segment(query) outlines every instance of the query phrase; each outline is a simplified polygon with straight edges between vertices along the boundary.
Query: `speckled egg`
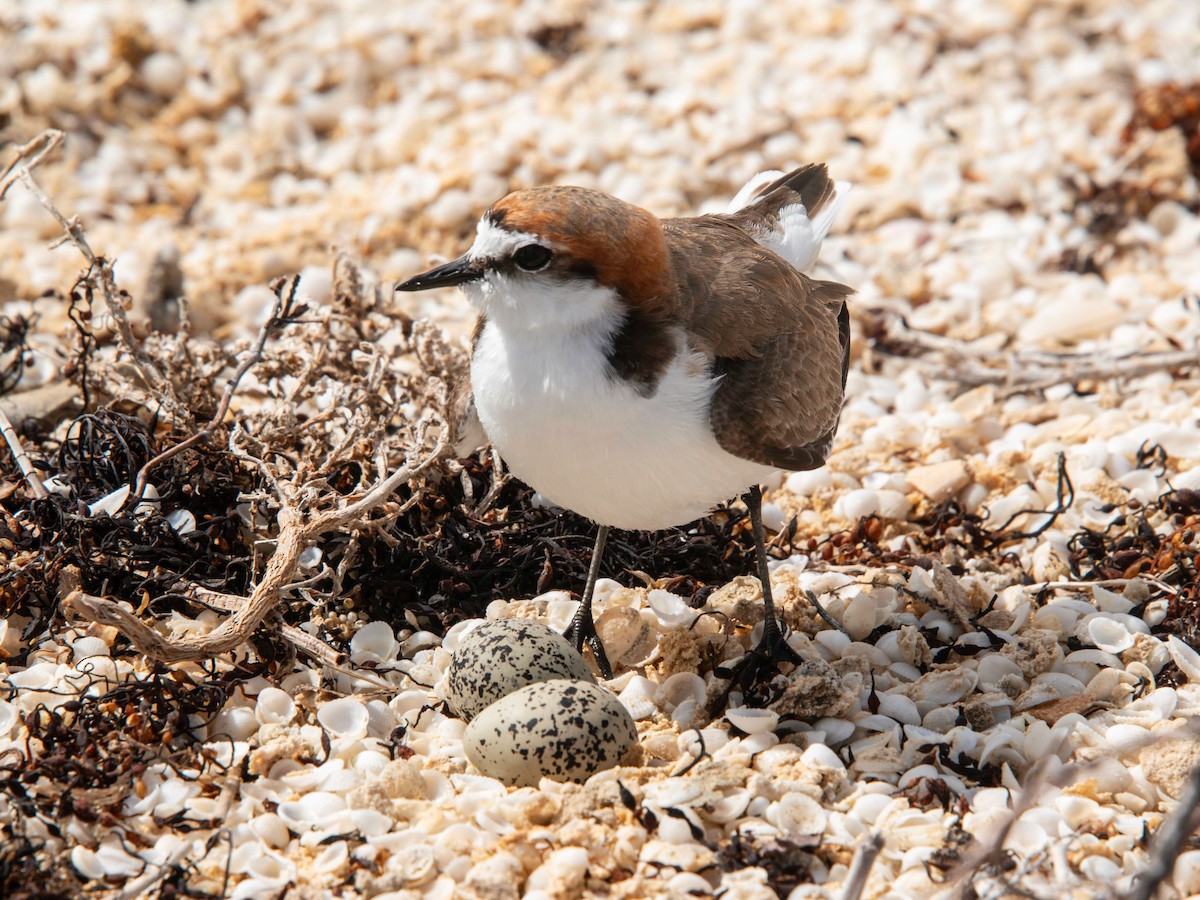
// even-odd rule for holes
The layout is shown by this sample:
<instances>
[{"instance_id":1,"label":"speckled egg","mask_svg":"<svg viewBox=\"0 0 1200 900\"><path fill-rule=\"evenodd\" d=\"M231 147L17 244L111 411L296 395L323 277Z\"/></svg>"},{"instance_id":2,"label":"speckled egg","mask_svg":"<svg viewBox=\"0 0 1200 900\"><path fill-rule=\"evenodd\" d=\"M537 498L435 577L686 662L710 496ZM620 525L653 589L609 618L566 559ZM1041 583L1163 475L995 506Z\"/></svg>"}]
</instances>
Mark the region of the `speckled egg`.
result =
<instances>
[{"instance_id":1,"label":"speckled egg","mask_svg":"<svg viewBox=\"0 0 1200 900\"><path fill-rule=\"evenodd\" d=\"M594 683L595 679L580 653L561 635L539 622L526 619L486 620L464 636L452 655L446 691L446 700L459 716L469 721L492 703L528 685L560 679L569 679Z\"/></svg>"},{"instance_id":2,"label":"speckled egg","mask_svg":"<svg viewBox=\"0 0 1200 900\"><path fill-rule=\"evenodd\" d=\"M560 781L583 781L592 774L615 766L638 739L633 718L613 693L591 681L559 680L528 685L491 704L471 721L464 734L463 745L467 757L480 772L514 786L534 786L543 776Z\"/></svg>"}]
</instances>

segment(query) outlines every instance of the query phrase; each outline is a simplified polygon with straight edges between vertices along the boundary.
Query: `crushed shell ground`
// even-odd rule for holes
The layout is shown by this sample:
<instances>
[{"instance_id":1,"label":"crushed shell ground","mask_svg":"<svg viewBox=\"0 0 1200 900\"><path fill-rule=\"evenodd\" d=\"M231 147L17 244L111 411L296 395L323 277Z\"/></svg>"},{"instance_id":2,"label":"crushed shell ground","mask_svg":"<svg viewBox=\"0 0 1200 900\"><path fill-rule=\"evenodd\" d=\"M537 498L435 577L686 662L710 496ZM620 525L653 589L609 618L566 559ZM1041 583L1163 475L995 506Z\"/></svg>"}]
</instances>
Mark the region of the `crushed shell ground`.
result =
<instances>
[{"instance_id":1,"label":"crushed shell ground","mask_svg":"<svg viewBox=\"0 0 1200 900\"><path fill-rule=\"evenodd\" d=\"M1200 450L1196 366L1131 366L1131 359L1195 350L1200 333L1200 223L1197 193L1200 5L1182 0L1051 3L794 2L758 3L275 2L226 0L198 3L0 1L0 160L47 127L66 131L65 147L36 173L61 210L81 217L94 248L111 257L139 317L152 319L155 256L177 257L194 328L230 342L254 335L275 275L297 271L312 309L330 303L334 253L343 250L389 280L461 250L481 209L510 189L555 181L599 187L667 216L718 207L754 172L820 159L855 185L818 270L853 286L854 357L841 429L828 467L771 484L764 516L778 539L773 585L805 665L774 685L765 710L705 717L714 661L740 655L761 615L758 581L739 576L707 595L677 594L679 571L614 572L600 586L597 620L617 676L609 685L636 720L639 743L618 766L581 783L512 788L476 773L462 752L463 725L439 700L456 630L435 634L430 617L353 623L349 661L335 671L303 657L263 675L238 676L261 648L165 672L104 626L27 630L28 616L0 618L0 874L8 896L452 898L841 897L855 849L874 831L885 838L861 896L922 899L972 886L977 896L1092 898L1126 892L1200 757L1196 585ZM21 183L0 204L0 312L38 318L21 390L57 381L70 329L63 299L81 268L71 247L48 248L59 228ZM166 749L102 792L13 774L36 760L45 772L119 767L121 748L153 740ZM487 617L529 616L563 630L575 606L554 590L492 601ZM406 312L465 336L471 317L457 293L409 297ZM1185 844L1162 896L1200 893L1200 846ZM216 684L215 704L188 696L191 719L161 724L194 685ZM203 632L219 617L193 610L171 626ZM181 732L197 738L196 752L173 754ZM108 737L90 757L85 734Z\"/></svg>"}]
</instances>

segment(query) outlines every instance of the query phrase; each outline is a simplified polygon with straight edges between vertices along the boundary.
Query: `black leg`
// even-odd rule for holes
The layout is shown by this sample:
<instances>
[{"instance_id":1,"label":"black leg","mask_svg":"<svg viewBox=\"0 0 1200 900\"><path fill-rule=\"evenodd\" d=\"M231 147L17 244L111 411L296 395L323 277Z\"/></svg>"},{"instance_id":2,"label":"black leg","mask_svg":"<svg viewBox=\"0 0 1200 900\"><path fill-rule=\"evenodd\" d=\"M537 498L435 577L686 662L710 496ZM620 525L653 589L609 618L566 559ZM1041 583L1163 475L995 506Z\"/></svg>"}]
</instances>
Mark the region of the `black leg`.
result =
<instances>
[{"instance_id":1,"label":"black leg","mask_svg":"<svg viewBox=\"0 0 1200 900\"><path fill-rule=\"evenodd\" d=\"M564 635L568 638L581 653L585 644L591 649L598 667L603 678L610 679L614 676L595 628L592 611L593 595L609 530L607 525L599 525L583 597L574 619Z\"/></svg>"},{"instance_id":2,"label":"black leg","mask_svg":"<svg viewBox=\"0 0 1200 900\"><path fill-rule=\"evenodd\" d=\"M762 494L760 486L755 485L742 498L749 510L755 543L758 574L762 588L764 608L764 627L761 641L729 670L730 679L723 692L717 696L710 711L715 715L722 711L727 703L729 694L736 686L745 694L756 682L769 677L778 671L779 663L786 662L796 665L802 661L799 655L788 645L776 615L771 588L761 511Z\"/></svg>"},{"instance_id":3,"label":"black leg","mask_svg":"<svg viewBox=\"0 0 1200 900\"><path fill-rule=\"evenodd\" d=\"M756 485L742 498L749 510L755 544L758 575L762 587L766 630L778 631L778 626L774 606L765 546L765 538L761 510L762 495L761 488Z\"/></svg>"}]
</instances>

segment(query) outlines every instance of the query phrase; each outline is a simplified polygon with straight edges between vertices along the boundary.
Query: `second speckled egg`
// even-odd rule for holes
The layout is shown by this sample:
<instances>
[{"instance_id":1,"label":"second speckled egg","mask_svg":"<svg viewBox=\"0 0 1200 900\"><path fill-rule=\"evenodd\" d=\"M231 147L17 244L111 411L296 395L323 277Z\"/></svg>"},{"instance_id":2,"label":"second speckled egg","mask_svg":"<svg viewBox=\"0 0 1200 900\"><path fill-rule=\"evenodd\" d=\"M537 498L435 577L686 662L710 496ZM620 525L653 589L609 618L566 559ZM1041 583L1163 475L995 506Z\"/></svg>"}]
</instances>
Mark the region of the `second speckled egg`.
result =
<instances>
[{"instance_id":1,"label":"second speckled egg","mask_svg":"<svg viewBox=\"0 0 1200 900\"><path fill-rule=\"evenodd\" d=\"M637 740L637 730L630 714L618 698L605 688L591 682L556 680L526 686L489 706L469 724L462 738L465 755L480 772L514 786L535 786L543 776L558 781L584 781L593 774L616 766Z\"/></svg>"}]
</instances>

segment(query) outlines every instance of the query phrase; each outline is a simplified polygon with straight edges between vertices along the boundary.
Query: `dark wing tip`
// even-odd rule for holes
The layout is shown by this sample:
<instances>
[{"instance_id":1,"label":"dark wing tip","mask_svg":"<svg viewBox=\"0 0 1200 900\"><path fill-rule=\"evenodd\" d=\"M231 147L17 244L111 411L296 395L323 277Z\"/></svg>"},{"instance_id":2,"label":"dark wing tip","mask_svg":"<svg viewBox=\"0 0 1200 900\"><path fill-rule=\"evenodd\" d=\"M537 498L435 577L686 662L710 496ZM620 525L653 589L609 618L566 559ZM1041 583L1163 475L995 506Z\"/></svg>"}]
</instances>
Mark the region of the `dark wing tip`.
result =
<instances>
[{"instance_id":1,"label":"dark wing tip","mask_svg":"<svg viewBox=\"0 0 1200 900\"><path fill-rule=\"evenodd\" d=\"M839 339L842 350L842 387L844 393L847 382L850 363L851 340L850 327L850 322L848 304L844 299L838 315Z\"/></svg>"},{"instance_id":2,"label":"dark wing tip","mask_svg":"<svg viewBox=\"0 0 1200 900\"><path fill-rule=\"evenodd\" d=\"M763 202L778 192L784 191L789 192L773 199L773 206L781 207L792 201L789 195L793 193L799 196L799 200L804 206L809 218L814 218L836 193L836 186L830 177L827 164L823 163L809 163L794 170L778 179L762 190L755 202Z\"/></svg>"},{"instance_id":3,"label":"dark wing tip","mask_svg":"<svg viewBox=\"0 0 1200 900\"><path fill-rule=\"evenodd\" d=\"M819 468L826 464L832 445L834 431L831 430L820 439L806 446L795 448L784 448L772 446L763 446L760 451L762 457L770 465L790 471L805 471Z\"/></svg>"}]
</instances>

